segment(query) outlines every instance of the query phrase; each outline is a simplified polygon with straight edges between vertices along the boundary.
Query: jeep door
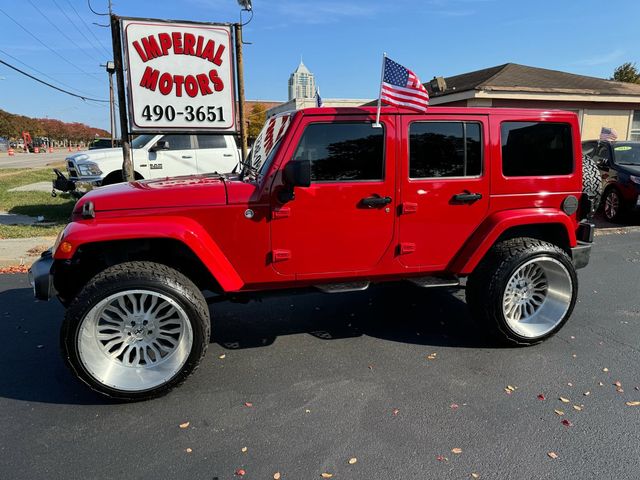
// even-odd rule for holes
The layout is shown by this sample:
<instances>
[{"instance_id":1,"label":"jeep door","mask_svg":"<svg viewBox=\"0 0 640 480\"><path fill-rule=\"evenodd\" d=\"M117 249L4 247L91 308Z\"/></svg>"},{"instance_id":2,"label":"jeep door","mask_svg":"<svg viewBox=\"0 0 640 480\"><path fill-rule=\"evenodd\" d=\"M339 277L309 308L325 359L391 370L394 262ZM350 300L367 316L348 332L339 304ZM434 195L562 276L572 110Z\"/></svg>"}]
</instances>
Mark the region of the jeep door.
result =
<instances>
[{"instance_id":1,"label":"jeep door","mask_svg":"<svg viewBox=\"0 0 640 480\"><path fill-rule=\"evenodd\" d=\"M210 173L212 172L225 173L231 172L238 163L237 147L232 136L217 134L198 134L196 137L197 146L196 144L197 173Z\"/></svg>"},{"instance_id":2,"label":"jeep door","mask_svg":"<svg viewBox=\"0 0 640 480\"><path fill-rule=\"evenodd\" d=\"M308 160L311 164L311 186L295 188L295 198L280 207L274 195L271 226L272 244L271 261L274 269L281 274L296 274L298 279L344 276L373 269L392 246L394 218L395 117L381 119L382 128L373 128L375 118L371 116L326 116L302 117L295 131L285 153L283 164L289 161Z\"/></svg>"},{"instance_id":3,"label":"jeep door","mask_svg":"<svg viewBox=\"0 0 640 480\"><path fill-rule=\"evenodd\" d=\"M403 161L400 169L401 199L399 221L400 240L399 251L399 260L402 265L430 270L444 269L480 224L487 213L489 204L489 192L488 125L486 116L464 116L463 119L431 115L423 116L409 115L402 117L402 141L401 148Z\"/></svg>"},{"instance_id":4,"label":"jeep door","mask_svg":"<svg viewBox=\"0 0 640 480\"><path fill-rule=\"evenodd\" d=\"M160 140L168 143L168 148L154 151L149 151L148 155L149 165L149 178L195 174L197 173L196 153L194 143L194 139L192 135L184 134L171 134L163 136Z\"/></svg>"}]
</instances>

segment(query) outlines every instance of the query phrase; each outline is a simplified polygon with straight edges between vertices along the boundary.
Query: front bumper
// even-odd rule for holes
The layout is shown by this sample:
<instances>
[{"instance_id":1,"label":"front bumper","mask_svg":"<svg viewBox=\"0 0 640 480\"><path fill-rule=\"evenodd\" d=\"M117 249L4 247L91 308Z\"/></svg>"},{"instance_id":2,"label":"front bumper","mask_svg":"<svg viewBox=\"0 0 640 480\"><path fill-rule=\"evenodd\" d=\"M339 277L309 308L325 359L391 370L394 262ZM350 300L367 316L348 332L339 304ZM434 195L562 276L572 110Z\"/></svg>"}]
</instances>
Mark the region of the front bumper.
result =
<instances>
[{"instance_id":1,"label":"front bumper","mask_svg":"<svg viewBox=\"0 0 640 480\"><path fill-rule=\"evenodd\" d=\"M53 276L51 272L54 260L53 257L52 250L50 249L42 253L41 257L33 263L29 270L28 275L30 283L32 286L35 298L42 300L49 300L55 293L53 286Z\"/></svg>"},{"instance_id":2,"label":"front bumper","mask_svg":"<svg viewBox=\"0 0 640 480\"><path fill-rule=\"evenodd\" d=\"M595 228L595 224L584 221L579 224L577 232L577 243L576 247L571 248L571 254L573 263L575 268L578 269L586 267L589 263L591 250Z\"/></svg>"},{"instance_id":3,"label":"front bumper","mask_svg":"<svg viewBox=\"0 0 640 480\"><path fill-rule=\"evenodd\" d=\"M53 191L72 192L81 191L85 193L98 186L102 185L103 178L98 176L96 177L74 177L70 176L67 178L59 169L53 169L56 177L53 181Z\"/></svg>"}]
</instances>

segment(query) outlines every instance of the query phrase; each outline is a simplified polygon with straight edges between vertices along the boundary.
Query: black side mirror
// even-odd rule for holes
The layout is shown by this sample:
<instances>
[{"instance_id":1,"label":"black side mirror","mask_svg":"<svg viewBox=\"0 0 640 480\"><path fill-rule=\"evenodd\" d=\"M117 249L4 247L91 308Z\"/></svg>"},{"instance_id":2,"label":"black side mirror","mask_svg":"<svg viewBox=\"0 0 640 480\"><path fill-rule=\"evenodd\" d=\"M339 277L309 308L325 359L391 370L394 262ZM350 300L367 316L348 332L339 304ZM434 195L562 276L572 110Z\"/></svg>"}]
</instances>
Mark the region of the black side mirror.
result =
<instances>
[{"instance_id":1,"label":"black side mirror","mask_svg":"<svg viewBox=\"0 0 640 480\"><path fill-rule=\"evenodd\" d=\"M283 178L286 184L291 187L309 187L311 183L311 162L308 160L301 160L299 161L291 161L284 167L283 174Z\"/></svg>"},{"instance_id":2,"label":"black side mirror","mask_svg":"<svg viewBox=\"0 0 640 480\"><path fill-rule=\"evenodd\" d=\"M168 141L163 140L159 140L148 150L151 152L155 152L161 150L169 150L170 146Z\"/></svg>"}]
</instances>

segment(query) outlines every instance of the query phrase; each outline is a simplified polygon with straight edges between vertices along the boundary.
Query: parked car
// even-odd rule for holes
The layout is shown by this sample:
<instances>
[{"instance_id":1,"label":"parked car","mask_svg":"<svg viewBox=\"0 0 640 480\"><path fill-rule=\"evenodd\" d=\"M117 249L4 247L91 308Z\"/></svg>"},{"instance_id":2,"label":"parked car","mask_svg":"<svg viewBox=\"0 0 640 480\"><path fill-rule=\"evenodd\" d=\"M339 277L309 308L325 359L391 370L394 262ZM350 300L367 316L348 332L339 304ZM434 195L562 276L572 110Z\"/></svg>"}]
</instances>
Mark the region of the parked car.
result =
<instances>
[{"instance_id":1,"label":"parked car","mask_svg":"<svg viewBox=\"0 0 640 480\"><path fill-rule=\"evenodd\" d=\"M595 226L586 218L591 210L583 192L579 125L575 113L555 111L432 107L425 115L388 107L382 109L381 128L375 128L376 108L309 108L270 118L254 144L250 160L236 174L210 174L134 182L93 190L77 202L71 220L50 250L31 266L30 276L36 297L45 301L55 294L67 308L61 332L62 355L75 375L92 389L111 397L133 401L162 395L186 379L201 361L210 340L209 306L202 291L215 292L218 300L243 301L283 291L290 295L313 288L331 294L366 289L373 283L404 280L409 288L455 287L466 276L466 298L472 313L487 331L509 345L533 345L553 335L566 323L574 307L578 290L577 269L588 265Z\"/></svg>"},{"instance_id":2,"label":"parked car","mask_svg":"<svg viewBox=\"0 0 640 480\"><path fill-rule=\"evenodd\" d=\"M610 221L616 222L626 213L640 210L640 141L605 141L589 140L582 143L584 153L592 157L601 172L604 190L602 203L604 216Z\"/></svg>"},{"instance_id":3,"label":"parked car","mask_svg":"<svg viewBox=\"0 0 640 480\"><path fill-rule=\"evenodd\" d=\"M115 139L113 143L111 138L95 138L88 147L89 151L90 150L109 148L121 147L121 139Z\"/></svg>"},{"instance_id":4,"label":"parked car","mask_svg":"<svg viewBox=\"0 0 640 480\"><path fill-rule=\"evenodd\" d=\"M135 179L161 178L182 175L217 172L222 173L230 172L240 163L240 153L233 135L193 134L170 134L164 135L146 134L139 136L132 141L131 152L135 173ZM109 185L123 182L122 164L123 160L122 148L105 148L71 154L66 159L68 180L58 171L53 184L54 190L71 191L80 186L90 189L96 186Z\"/></svg>"}]
</instances>

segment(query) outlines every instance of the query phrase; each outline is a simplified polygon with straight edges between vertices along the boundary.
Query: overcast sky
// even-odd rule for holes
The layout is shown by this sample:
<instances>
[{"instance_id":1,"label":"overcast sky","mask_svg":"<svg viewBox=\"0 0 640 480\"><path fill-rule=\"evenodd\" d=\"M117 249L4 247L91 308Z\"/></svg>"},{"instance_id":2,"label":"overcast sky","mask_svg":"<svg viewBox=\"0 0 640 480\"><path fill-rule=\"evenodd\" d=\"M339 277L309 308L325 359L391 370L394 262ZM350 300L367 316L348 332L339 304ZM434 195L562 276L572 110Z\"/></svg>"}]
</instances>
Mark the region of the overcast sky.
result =
<instances>
[{"instance_id":1,"label":"overcast sky","mask_svg":"<svg viewBox=\"0 0 640 480\"><path fill-rule=\"evenodd\" d=\"M640 1L550 0L525 1L507 0L363 0L354 1L254 0L254 20L244 28L245 48L246 94L248 99L287 100L287 79L302 58L313 73L324 98L376 98L378 93L382 52L411 69L425 82L435 76L448 76L510 62L608 78L615 67L627 61L640 62L639 37ZM0 58L61 87L102 99L109 99L107 75L99 64L110 58L110 31L92 23L106 23L106 18L94 15L84 0L0 0ZM0 108L14 113L88 123L93 126L108 128L108 108L104 105L84 102L54 91L0 65ZM124 16L218 22L234 22L239 20L239 8L235 0L114 0L115 13ZM107 11L107 0L91 0L94 10Z\"/></svg>"}]
</instances>

